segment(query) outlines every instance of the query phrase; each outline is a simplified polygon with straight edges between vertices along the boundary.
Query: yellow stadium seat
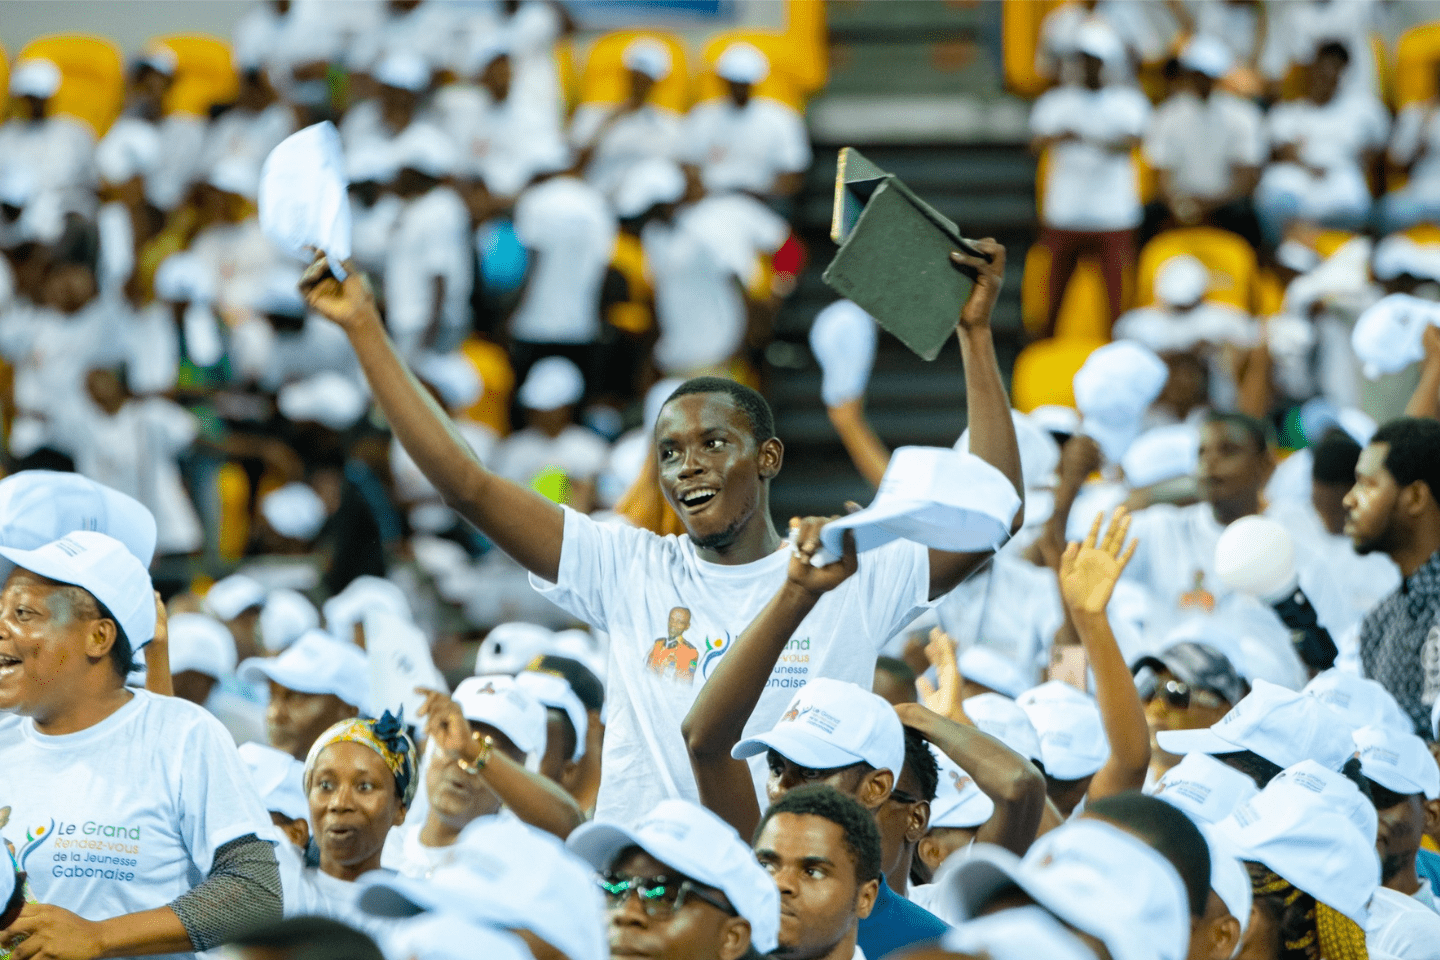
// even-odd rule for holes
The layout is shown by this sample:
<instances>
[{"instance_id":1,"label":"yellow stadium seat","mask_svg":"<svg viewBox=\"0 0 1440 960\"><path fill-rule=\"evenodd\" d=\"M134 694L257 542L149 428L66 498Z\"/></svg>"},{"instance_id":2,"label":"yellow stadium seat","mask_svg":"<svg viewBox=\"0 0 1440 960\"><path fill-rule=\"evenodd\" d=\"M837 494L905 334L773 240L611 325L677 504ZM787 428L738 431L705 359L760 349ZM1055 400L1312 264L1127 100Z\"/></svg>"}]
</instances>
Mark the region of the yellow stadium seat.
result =
<instances>
[{"instance_id":1,"label":"yellow stadium seat","mask_svg":"<svg viewBox=\"0 0 1440 960\"><path fill-rule=\"evenodd\" d=\"M647 37L664 44L672 56L671 74L655 85L651 98L655 104L683 113L688 110L692 102L685 46L675 34L648 30L624 30L610 33L599 38L592 47L586 60L579 83L579 103L618 103L627 97L629 89L627 72L623 64L624 49L635 39Z\"/></svg>"},{"instance_id":2,"label":"yellow stadium seat","mask_svg":"<svg viewBox=\"0 0 1440 960\"><path fill-rule=\"evenodd\" d=\"M118 116L123 105L125 84L122 54L118 46L104 37L75 34L42 37L28 43L14 59L43 58L53 61L62 73L62 84L52 103L54 112L75 117L88 124L97 138L102 136Z\"/></svg>"},{"instance_id":3,"label":"yellow stadium seat","mask_svg":"<svg viewBox=\"0 0 1440 960\"><path fill-rule=\"evenodd\" d=\"M1205 298L1209 301L1228 305L1247 312L1255 310L1255 283L1257 267L1255 252L1244 239L1235 234L1212 227L1191 227L1166 231L1153 238L1140 253L1137 282L1137 304L1146 305L1154 303L1154 281L1159 268L1167 259L1184 254L1192 255L1205 264L1212 277L1212 288Z\"/></svg>"},{"instance_id":4,"label":"yellow stadium seat","mask_svg":"<svg viewBox=\"0 0 1440 960\"><path fill-rule=\"evenodd\" d=\"M800 90L808 98L823 89L828 80L829 45L825 5L821 0L786 0L786 37L788 45L786 63Z\"/></svg>"},{"instance_id":5,"label":"yellow stadium seat","mask_svg":"<svg viewBox=\"0 0 1440 960\"><path fill-rule=\"evenodd\" d=\"M461 343L460 352L476 370L483 385L483 393L476 403L462 412L466 418L488 426L502 437L510 433L509 408L511 395L515 387L515 375L507 352L497 344L473 336Z\"/></svg>"},{"instance_id":6,"label":"yellow stadium seat","mask_svg":"<svg viewBox=\"0 0 1440 960\"><path fill-rule=\"evenodd\" d=\"M1422 223L1404 231L1405 235L1416 243L1423 245L1440 245L1440 227L1434 224Z\"/></svg>"},{"instance_id":7,"label":"yellow stadium seat","mask_svg":"<svg viewBox=\"0 0 1440 960\"><path fill-rule=\"evenodd\" d=\"M1011 390L1014 407L1022 412L1028 412L1042 405L1074 406L1073 378L1091 352L1106 343L1105 339L1078 337L1056 337L1031 344L1024 348L1017 357L1013 371Z\"/></svg>"},{"instance_id":8,"label":"yellow stadium seat","mask_svg":"<svg viewBox=\"0 0 1440 960\"><path fill-rule=\"evenodd\" d=\"M1054 336L1062 338L1078 338L1105 341L1111 336L1107 294L1097 260L1087 256L1080 259L1067 287L1057 318ZM1022 281L1021 296L1022 319L1026 329L1035 332L1043 328L1048 306L1047 282L1050 259L1049 251L1042 244L1031 245L1027 254Z\"/></svg>"},{"instance_id":9,"label":"yellow stadium seat","mask_svg":"<svg viewBox=\"0 0 1440 960\"><path fill-rule=\"evenodd\" d=\"M556 43L553 54L557 79L559 84L563 103L568 113L578 101L579 91L579 80L576 70L576 54L573 40L567 37Z\"/></svg>"},{"instance_id":10,"label":"yellow stadium seat","mask_svg":"<svg viewBox=\"0 0 1440 960\"><path fill-rule=\"evenodd\" d=\"M4 118L8 117L9 62L7 53L3 45L0 45L0 91L5 91L6 100L4 102L6 106L0 109L0 122L3 122Z\"/></svg>"},{"instance_id":11,"label":"yellow stadium seat","mask_svg":"<svg viewBox=\"0 0 1440 960\"><path fill-rule=\"evenodd\" d=\"M1440 23L1430 23L1414 27L1401 34L1397 42L1394 63L1394 104L1397 109L1428 99L1435 95L1436 66L1440 59Z\"/></svg>"},{"instance_id":12,"label":"yellow stadium seat","mask_svg":"<svg viewBox=\"0 0 1440 960\"><path fill-rule=\"evenodd\" d=\"M1038 48L1041 26L1046 15L1061 4L1058 0L1002 0L1002 33L1003 73L1006 88L1020 97L1034 98L1050 87L1050 81L1038 74L1035 69L1036 53Z\"/></svg>"},{"instance_id":13,"label":"yellow stadium seat","mask_svg":"<svg viewBox=\"0 0 1440 960\"><path fill-rule=\"evenodd\" d=\"M1253 314L1257 317L1270 317L1280 312L1283 301L1285 287L1273 271L1263 267L1257 274L1255 288L1254 306Z\"/></svg>"},{"instance_id":14,"label":"yellow stadium seat","mask_svg":"<svg viewBox=\"0 0 1440 960\"><path fill-rule=\"evenodd\" d=\"M250 535L250 522L251 484L246 472L238 463L228 462L219 469L216 480L220 512L220 520L218 538L218 551L221 559L228 561L238 561L244 554Z\"/></svg>"},{"instance_id":15,"label":"yellow stadium seat","mask_svg":"<svg viewBox=\"0 0 1440 960\"><path fill-rule=\"evenodd\" d=\"M154 38L153 44L167 47L175 53L178 60L175 80L166 96L164 107L166 114L175 112L207 116L212 106L232 102L239 93L239 83L228 43L216 37L199 34L179 34Z\"/></svg>"},{"instance_id":16,"label":"yellow stadium seat","mask_svg":"<svg viewBox=\"0 0 1440 960\"><path fill-rule=\"evenodd\" d=\"M703 66L698 73L696 85L698 103L725 95L725 84L715 73L715 62L733 42L750 42L769 59L771 73L754 88L754 94L776 100L802 111L809 94L801 85L800 80L792 71L792 53L786 35L770 32L741 30L724 32L713 36L706 43L702 53Z\"/></svg>"},{"instance_id":17,"label":"yellow stadium seat","mask_svg":"<svg viewBox=\"0 0 1440 960\"><path fill-rule=\"evenodd\" d=\"M1310 244L1323 260L1329 258L1343 245L1356 237L1355 233L1338 229L1320 230L1313 238Z\"/></svg>"}]
</instances>

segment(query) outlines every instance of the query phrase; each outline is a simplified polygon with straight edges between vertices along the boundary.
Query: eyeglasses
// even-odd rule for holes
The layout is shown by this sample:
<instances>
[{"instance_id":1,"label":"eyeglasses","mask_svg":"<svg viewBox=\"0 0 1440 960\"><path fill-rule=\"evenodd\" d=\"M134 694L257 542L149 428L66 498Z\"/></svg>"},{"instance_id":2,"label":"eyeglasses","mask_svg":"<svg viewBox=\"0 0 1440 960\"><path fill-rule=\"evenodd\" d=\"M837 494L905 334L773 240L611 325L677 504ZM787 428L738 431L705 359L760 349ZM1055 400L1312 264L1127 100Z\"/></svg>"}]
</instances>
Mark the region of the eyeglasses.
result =
<instances>
[{"instance_id":1,"label":"eyeglasses","mask_svg":"<svg viewBox=\"0 0 1440 960\"><path fill-rule=\"evenodd\" d=\"M605 896L607 909L617 910L623 907L632 891L637 895L645 912L650 918L662 921L668 920L684 906L687 897L692 896L732 916L738 915L734 908L717 897L707 893L691 880L670 878L665 876L639 877L608 872L597 879L598 884Z\"/></svg>"},{"instance_id":2,"label":"eyeglasses","mask_svg":"<svg viewBox=\"0 0 1440 960\"><path fill-rule=\"evenodd\" d=\"M1211 708L1219 707L1221 703L1220 699L1214 692L1192 687L1182 681L1171 679L1160 685L1157 680L1152 680L1141 693L1142 699L1148 702L1160 695L1170 707L1179 710L1189 709L1193 704L1200 707Z\"/></svg>"}]
</instances>

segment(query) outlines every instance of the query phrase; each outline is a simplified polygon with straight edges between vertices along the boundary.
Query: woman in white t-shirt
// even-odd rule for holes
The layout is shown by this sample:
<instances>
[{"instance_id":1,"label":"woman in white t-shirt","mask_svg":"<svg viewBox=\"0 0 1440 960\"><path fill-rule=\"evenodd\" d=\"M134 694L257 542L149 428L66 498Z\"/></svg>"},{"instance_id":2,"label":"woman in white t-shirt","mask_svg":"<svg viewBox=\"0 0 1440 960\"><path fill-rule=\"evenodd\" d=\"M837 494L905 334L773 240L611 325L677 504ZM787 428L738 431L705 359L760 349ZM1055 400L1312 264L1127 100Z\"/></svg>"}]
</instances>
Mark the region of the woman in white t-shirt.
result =
<instances>
[{"instance_id":1,"label":"woman in white t-shirt","mask_svg":"<svg viewBox=\"0 0 1440 960\"><path fill-rule=\"evenodd\" d=\"M15 567L0 594L0 708L9 714L0 723L0 765L6 770L11 823L24 838L15 855L36 899L0 936L6 947L26 941L16 955L82 958L171 954L186 956L215 947L242 929L280 919L282 886L272 845L273 830L228 733L218 720L193 703L123 686L136 647L155 636L157 605L146 569L119 541L100 533L81 530L34 550L0 549Z\"/></svg>"}]
</instances>

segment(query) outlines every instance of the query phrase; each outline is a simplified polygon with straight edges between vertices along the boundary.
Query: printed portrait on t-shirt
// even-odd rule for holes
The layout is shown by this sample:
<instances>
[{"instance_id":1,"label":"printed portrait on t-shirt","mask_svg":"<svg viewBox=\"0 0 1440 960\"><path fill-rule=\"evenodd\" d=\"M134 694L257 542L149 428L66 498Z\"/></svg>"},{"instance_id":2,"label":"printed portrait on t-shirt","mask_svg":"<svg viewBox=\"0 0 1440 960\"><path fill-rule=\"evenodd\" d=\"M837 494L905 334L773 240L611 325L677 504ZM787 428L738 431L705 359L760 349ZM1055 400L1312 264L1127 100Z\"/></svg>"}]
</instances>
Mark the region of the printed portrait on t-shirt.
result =
<instances>
[{"instance_id":1,"label":"printed portrait on t-shirt","mask_svg":"<svg viewBox=\"0 0 1440 960\"><path fill-rule=\"evenodd\" d=\"M677 607L670 610L666 637L655 640L648 655L646 664L648 668L660 676L686 682L693 682L699 658L699 650L683 636L691 624L691 614L689 608Z\"/></svg>"}]
</instances>

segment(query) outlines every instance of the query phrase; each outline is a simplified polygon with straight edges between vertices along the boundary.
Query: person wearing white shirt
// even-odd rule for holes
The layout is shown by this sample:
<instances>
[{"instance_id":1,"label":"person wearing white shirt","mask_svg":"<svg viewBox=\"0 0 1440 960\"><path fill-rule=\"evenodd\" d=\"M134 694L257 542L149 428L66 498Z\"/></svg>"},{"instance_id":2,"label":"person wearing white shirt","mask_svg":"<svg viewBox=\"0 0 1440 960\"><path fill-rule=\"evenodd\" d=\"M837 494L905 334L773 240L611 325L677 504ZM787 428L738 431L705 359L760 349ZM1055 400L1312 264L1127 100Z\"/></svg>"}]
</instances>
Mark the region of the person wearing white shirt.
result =
<instances>
[{"instance_id":1,"label":"person wearing white shirt","mask_svg":"<svg viewBox=\"0 0 1440 960\"><path fill-rule=\"evenodd\" d=\"M215 280L214 303L220 312L246 311L259 299L270 276L286 258L264 233L252 205L258 190L259 168L239 157L227 158L216 165L198 187L198 220L205 225L195 234L187 252L207 264ZM199 362L194 343L187 342L187 352ZM209 367L213 360L198 365Z\"/></svg>"},{"instance_id":2,"label":"person wearing white shirt","mask_svg":"<svg viewBox=\"0 0 1440 960\"><path fill-rule=\"evenodd\" d=\"M60 88L63 74L50 60L28 58L15 63L10 74L9 90L14 108L13 118L0 125L0 172L12 167L23 168L32 179L30 203L52 205L61 213L74 212L89 216L94 209L93 135L84 123L71 117L52 114L53 98Z\"/></svg>"},{"instance_id":3,"label":"person wearing white shirt","mask_svg":"<svg viewBox=\"0 0 1440 960\"><path fill-rule=\"evenodd\" d=\"M1256 211L1267 241L1277 245L1290 222L1297 219L1340 228L1353 228L1366 221L1372 202L1365 174L1375 153L1384 148L1389 128L1389 116L1382 104L1371 95L1341 96L1341 80L1354 67L1344 44L1329 41L1320 48L1306 71L1306 97L1276 105L1267 117L1274 161L1263 172L1255 194Z\"/></svg>"},{"instance_id":4,"label":"person wearing white shirt","mask_svg":"<svg viewBox=\"0 0 1440 960\"><path fill-rule=\"evenodd\" d=\"M1051 89L1036 102L1030 118L1033 150L1048 153L1040 241L1051 254L1045 336L1053 330L1067 285L1083 252L1098 253L1106 288L1111 322L1118 318L1122 309L1123 271L1134 260L1134 230L1142 221L1136 167L1131 151L1140 141L1150 114L1149 102L1135 88L1106 83L1102 75L1106 64L1124 55L1118 37L1101 23L1089 23L1077 33L1077 46L1084 84Z\"/></svg>"},{"instance_id":5,"label":"person wearing white shirt","mask_svg":"<svg viewBox=\"0 0 1440 960\"><path fill-rule=\"evenodd\" d=\"M802 118L793 108L774 100L753 95L754 86L767 77L772 67L765 55L749 43L738 42L727 48L716 62L716 72L727 84L727 96L694 106L686 120L683 141L686 160L699 168L702 181L707 191L743 191L763 197L789 197L797 192L812 158L808 135Z\"/></svg>"},{"instance_id":6,"label":"person wearing white shirt","mask_svg":"<svg viewBox=\"0 0 1440 960\"><path fill-rule=\"evenodd\" d=\"M206 134L200 168L207 171L227 157L238 157L259 168L274 147L298 128L295 108L279 99L267 73L262 68L242 71L240 91L236 101L211 124Z\"/></svg>"},{"instance_id":7,"label":"person wearing white shirt","mask_svg":"<svg viewBox=\"0 0 1440 960\"><path fill-rule=\"evenodd\" d=\"M1047 14L1042 22L1035 58L1035 72L1049 81L1071 84L1080 82L1081 72L1075 60L1079 31L1093 22L1109 29L1122 41L1123 53L1105 66L1113 82L1133 84L1136 64L1162 58L1175 26L1159 4L1138 4L1105 0L1080 0L1080 2L1063 4Z\"/></svg>"},{"instance_id":8,"label":"person wearing white shirt","mask_svg":"<svg viewBox=\"0 0 1440 960\"><path fill-rule=\"evenodd\" d=\"M162 45L153 45L132 64L129 71L125 112L106 134L106 138L126 135L126 126L139 125L151 127L160 143L158 155L146 178L147 199L161 210L172 211L185 200L191 187L210 168L203 164L203 152L208 124L205 118L179 111L164 112L164 99L174 84L179 59L171 49Z\"/></svg>"},{"instance_id":9,"label":"person wearing white shirt","mask_svg":"<svg viewBox=\"0 0 1440 960\"><path fill-rule=\"evenodd\" d=\"M560 470L567 479L568 503L577 510L588 513L593 506L596 479L607 463L610 448L598 434L574 422L574 411L587 390L584 376L573 362L561 356L547 356L532 364L516 395L517 404L524 411L527 426L505 438L496 447L493 464L496 474L520 485L531 485L547 471Z\"/></svg>"},{"instance_id":10,"label":"person wearing white shirt","mask_svg":"<svg viewBox=\"0 0 1440 960\"><path fill-rule=\"evenodd\" d=\"M1440 93L1427 100L1407 105L1399 112L1387 151L1387 161L1403 170L1408 178L1405 185L1391 191L1379 200L1377 215L1382 232L1389 233L1403 230L1422 222L1433 222L1440 218L1440 125L1437 121L1437 110L1440 106Z\"/></svg>"},{"instance_id":11,"label":"person wearing white shirt","mask_svg":"<svg viewBox=\"0 0 1440 960\"><path fill-rule=\"evenodd\" d=\"M458 33L454 4L432 0L386 0L382 14L374 23L357 36L346 52L347 66L354 72L369 73L388 56L398 52L413 54L425 59L433 71L444 69L454 60L450 47Z\"/></svg>"},{"instance_id":12,"label":"person wearing white shirt","mask_svg":"<svg viewBox=\"0 0 1440 960\"><path fill-rule=\"evenodd\" d=\"M629 94L620 104L585 103L577 107L569 131L570 142L579 153L577 160L587 180L607 195L613 196L633 164L654 156L673 161L680 158L683 141L683 121L678 113L649 101L657 83L669 76L673 68L670 52L664 45L650 38L638 38L625 49L623 59L628 74Z\"/></svg>"}]
</instances>

